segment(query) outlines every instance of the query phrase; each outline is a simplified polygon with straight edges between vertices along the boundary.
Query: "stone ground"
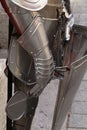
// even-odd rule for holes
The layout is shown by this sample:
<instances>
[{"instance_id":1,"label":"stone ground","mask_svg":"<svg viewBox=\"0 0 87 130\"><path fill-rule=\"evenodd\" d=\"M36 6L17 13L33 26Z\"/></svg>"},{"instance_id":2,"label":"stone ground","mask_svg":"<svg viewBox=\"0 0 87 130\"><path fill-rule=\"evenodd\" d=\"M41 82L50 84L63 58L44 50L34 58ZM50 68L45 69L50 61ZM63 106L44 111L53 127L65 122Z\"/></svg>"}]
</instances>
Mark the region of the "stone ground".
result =
<instances>
[{"instance_id":1,"label":"stone ground","mask_svg":"<svg viewBox=\"0 0 87 130\"><path fill-rule=\"evenodd\" d=\"M5 59L0 59L0 130L5 130L6 126L5 123L6 125L6 119L5 121L6 116L5 109L6 104L7 90L7 80L3 72L5 67Z\"/></svg>"},{"instance_id":2,"label":"stone ground","mask_svg":"<svg viewBox=\"0 0 87 130\"><path fill-rule=\"evenodd\" d=\"M71 113L69 118L66 118L66 120L62 129L64 130L68 129L69 130L86 130L87 128L87 71L84 77L74 101L71 109ZM35 117L33 121L34 125L32 126L32 130L50 130L51 126L52 119L53 115L52 113L53 113L55 103L52 103L55 101L57 92L56 89L58 89L58 82L56 79L55 83L53 80L51 83L43 93L40 98L40 101L38 105L39 107L37 108ZM5 130L5 112L7 89L7 80L3 73L3 71L5 67L5 61L4 59L0 59L0 107L0 130ZM71 0L72 4L72 8L74 15L75 19L75 23L78 24L87 26L87 0ZM8 17L4 14L3 16L3 12L1 9L0 18L0 48L7 48L7 42L8 28L7 30L8 22ZM39 121L39 125L38 126L36 125ZM51 88L50 90L49 92L49 87ZM54 92L55 94L52 93ZM51 94L51 98L50 96ZM36 121L37 119L37 123ZM5 22L2 22L3 21ZM54 105L51 105L52 104ZM39 116L36 116L37 115ZM46 125L47 124L49 125ZM66 127L67 126L69 127Z\"/></svg>"},{"instance_id":3,"label":"stone ground","mask_svg":"<svg viewBox=\"0 0 87 130\"><path fill-rule=\"evenodd\" d=\"M7 15L6 15L0 5L0 46L1 50L2 48L6 49L7 47L8 33L8 19Z\"/></svg>"}]
</instances>

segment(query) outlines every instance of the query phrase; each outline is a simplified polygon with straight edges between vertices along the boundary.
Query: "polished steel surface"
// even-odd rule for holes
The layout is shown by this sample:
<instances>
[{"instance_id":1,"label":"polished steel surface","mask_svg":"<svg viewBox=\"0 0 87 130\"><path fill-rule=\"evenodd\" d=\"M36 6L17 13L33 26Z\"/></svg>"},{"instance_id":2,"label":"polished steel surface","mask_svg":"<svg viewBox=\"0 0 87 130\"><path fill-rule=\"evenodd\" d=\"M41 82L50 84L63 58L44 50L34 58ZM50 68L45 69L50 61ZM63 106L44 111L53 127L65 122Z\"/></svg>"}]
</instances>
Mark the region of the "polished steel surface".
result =
<instances>
[{"instance_id":1,"label":"polished steel surface","mask_svg":"<svg viewBox=\"0 0 87 130\"><path fill-rule=\"evenodd\" d=\"M34 60L35 70L36 83L38 84L39 88L37 90L41 88L41 86L44 86L45 87L48 82L51 78L54 70L54 66L53 59L51 52L49 49L48 44L48 39L46 34L45 29L43 25L42 21L40 17L36 17L31 24L19 39L17 40L20 44L29 54L33 56ZM18 76L19 73L20 75L20 69L21 67L17 68L15 63L19 63L17 65L18 67L20 62L15 62L15 55L12 56L13 52L14 52L16 51L12 51L12 54L10 51L10 58L8 64L9 62L9 67L11 71L15 74L16 77L20 77L19 78L23 76L21 73L21 76ZM25 81L26 83L26 75L25 73ZM18 58L17 56L17 61L18 61L20 57ZM13 46L15 47L14 43ZM41 31L42 33L42 34L40 33ZM24 69L24 74L25 72L25 71ZM33 92L32 90L31 94ZM12 62L13 60L13 64ZM23 66L22 64L21 66ZM22 71L23 73L23 70Z\"/></svg>"},{"instance_id":2,"label":"polished steel surface","mask_svg":"<svg viewBox=\"0 0 87 130\"><path fill-rule=\"evenodd\" d=\"M9 9L8 9L10 13L11 13L13 18L15 21L15 22L20 30L21 34L25 31L25 29L29 26L32 21L32 15L31 17L30 12L26 10L21 8L18 6L14 4L9 0L10 1L6 1L6 5L7 4ZM11 18L10 20L12 20Z\"/></svg>"},{"instance_id":3,"label":"polished steel surface","mask_svg":"<svg viewBox=\"0 0 87 130\"><path fill-rule=\"evenodd\" d=\"M9 50L9 57L8 59L9 67L11 71L15 76L16 77L23 82L29 85L35 84L36 83L35 70L33 57L26 52L17 41L17 38L13 37L15 38L12 38ZM52 46L53 44L54 39L54 35L56 35L57 28L58 24L57 19L56 21L44 20L44 25L48 39L49 39L49 46ZM29 44L28 44L29 46L31 45Z\"/></svg>"},{"instance_id":4,"label":"polished steel surface","mask_svg":"<svg viewBox=\"0 0 87 130\"><path fill-rule=\"evenodd\" d=\"M45 7L48 1L49 0L11 0L12 2L20 7L30 11L38 11Z\"/></svg>"},{"instance_id":5,"label":"polished steel surface","mask_svg":"<svg viewBox=\"0 0 87 130\"><path fill-rule=\"evenodd\" d=\"M26 110L26 106L27 96L25 95L26 94L21 91L17 91L14 95L14 97L13 95L7 104L6 108L7 116L12 120L19 120L24 114Z\"/></svg>"},{"instance_id":6,"label":"polished steel surface","mask_svg":"<svg viewBox=\"0 0 87 130\"><path fill-rule=\"evenodd\" d=\"M85 71L87 68L87 55L85 56L84 56L80 59L72 63L71 68L70 75L68 81L66 85L67 89L64 93L62 100L59 105L59 103L57 103L56 110L57 110L55 114L56 114L53 122L53 126L52 130L56 130L60 129L65 119L66 115L68 112L71 106L76 93L78 89L82 79L84 75Z\"/></svg>"},{"instance_id":7,"label":"polished steel surface","mask_svg":"<svg viewBox=\"0 0 87 130\"><path fill-rule=\"evenodd\" d=\"M62 18L60 14L62 14L61 10L60 13L59 11L60 21L58 21L58 9L62 10L62 8L60 9L62 2L63 1L59 0L59 5L56 3L57 1L49 0L47 5L41 11L37 12L32 12L24 10L23 10L16 5L14 4L10 1L9 5L11 13L12 13L22 33L19 37L14 36L14 35L11 37L11 41L9 49L8 65L10 70L15 77L20 81L22 85L17 87L19 90L19 87L22 92L26 91L27 95L29 96L38 97L49 82L53 77L54 71L55 69L52 51L53 44L55 44L54 46L58 45L58 49L59 49L65 53L56 53L60 55L56 55L55 54L56 59L60 58L60 56L63 58L63 64L61 65L67 66L69 70L65 72L62 79L60 83L58 96L54 117L52 130L56 130L61 128L62 124L67 113L71 105L76 92L78 88L85 71L87 67L87 55L85 55L87 51L86 39L86 35L84 36L81 35L79 36L75 29L71 33L71 38L69 43L64 42L63 40L65 40L63 36L65 32L67 38L69 36L68 41L70 37L70 28L72 27L73 23L71 19L69 19L71 15L70 5L66 10L70 14L67 20L61 28L61 21L66 19L61 19ZM29 121L25 127L26 130L31 126L28 127ZM63 26L67 25L66 32L64 30ZM60 42L61 43L57 44L53 41L57 38L56 42ZM15 120L15 118L13 114L11 118L11 119ZM15 79L14 84L18 85L18 83ZM29 102L27 102L27 105L31 105L29 99ZM18 6L22 7L24 6L20 6L24 3L20 3L20 5ZM30 89L29 85L34 85ZM31 0L27 2L32 3L33 3ZM27 86L26 90L24 90L25 86ZM26 118L30 119L29 118L30 114ZM15 1L19 3L19 0ZM78 39L80 40L78 44ZM68 4L69 4L69 0L68 0ZM60 51L58 50L56 49L56 51ZM77 78L78 76L78 80L76 80ZM13 32L12 34L14 34L14 31ZM66 48L64 46L65 44ZM64 44L63 46L61 45ZM56 66L59 67L61 66Z\"/></svg>"},{"instance_id":8,"label":"polished steel surface","mask_svg":"<svg viewBox=\"0 0 87 130\"><path fill-rule=\"evenodd\" d=\"M82 79L84 75L87 68L87 27L84 27L75 25L74 28L73 32L72 33L72 38L71 42L67 48L66 50L65 59L64 65L66 65L70 66L70 72L65 72L64 77L64 79L60 81L60 83L58 95L56 104L55 109L53 124L52 130L62 129L61 128L61 127L63 123L67 113L69 110L71 106L76 93L78 89ZM81 33L80 31L81 29Z\"/></svg>"},{"instance_id":9,"label":"polished steel surface","mask_svg":"<svg viewBox=\"0 0 87 130\"><path fill-rule=\"evenodd\" d=\"M12 38L11 43L9 49L9 56L8 61L9 67L11 71L15 76L17 78L22 82L27 84L28 85L32 85L36 83L35 73L34 64L32 56L27 53L18 43L16 40L16 38Z\"/></svg>"}]
</instances>

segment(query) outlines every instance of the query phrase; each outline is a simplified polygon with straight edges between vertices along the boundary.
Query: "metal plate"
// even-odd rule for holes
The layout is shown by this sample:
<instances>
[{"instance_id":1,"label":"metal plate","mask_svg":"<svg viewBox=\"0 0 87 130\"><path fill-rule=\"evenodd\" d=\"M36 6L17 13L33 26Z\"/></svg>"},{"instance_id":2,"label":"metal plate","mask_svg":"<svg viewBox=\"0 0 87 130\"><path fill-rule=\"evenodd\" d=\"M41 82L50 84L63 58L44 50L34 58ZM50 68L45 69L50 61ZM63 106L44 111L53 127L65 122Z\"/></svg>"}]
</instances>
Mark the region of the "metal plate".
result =
<instances>
[{"instance_id":1,"label":"metal plate","mask_svg":"<svg viewBox=\"0 0 87 130\"><path fill-rule=\"evenodd\" d=\"M48 1L49 0L11 0L11 1L20 7L21 7L27 10L34 11L38 11L45 7Z\"/></svg>"},{"instance_id":2,"label":"metal plate","mask_svg":"<svg viewBox=\"0 0 87 130\"><path fill-rule=\"evenodd\" d=\"M71 69L69 78L67 84L64 85L66 86L62 86L67 88L66 91L65 91L61 102L59 106L59 102L57 102L55 114L54 119L53 126L52 130L56 130L60 129L63 123L67 113L68 113L69 110L71 106L76 93L80 85L82 79L87 68L87 55L84 56L78 60L72 63L71 65Z\"/></svg>"},{"instance_id":3,"label":"metal plate","mask_svg":"<svg viewBox=\"0 0 87 130\"><path fill-rule=\"evenodd\" d=\"M33 59L17 42L15 38L12 38L11 41L9 50L8 63L9 68L13 75L17 78L24 83L28 85L32 85L35 84L36 81L35 76L35 72Z\"/></svg>"},{"instance_id":4,"label":"metal plate","mask_svg":"<svg viewBox=\"0 0 87 130\"><path fill-rule=\"evenodd\" d=\"M9 101L6 108L7 116L12 120L17 120L21 118L24 114L26 109L26 104L27 96L21 91L17 91L14 95Z\"/></svg>"}]
</instances>

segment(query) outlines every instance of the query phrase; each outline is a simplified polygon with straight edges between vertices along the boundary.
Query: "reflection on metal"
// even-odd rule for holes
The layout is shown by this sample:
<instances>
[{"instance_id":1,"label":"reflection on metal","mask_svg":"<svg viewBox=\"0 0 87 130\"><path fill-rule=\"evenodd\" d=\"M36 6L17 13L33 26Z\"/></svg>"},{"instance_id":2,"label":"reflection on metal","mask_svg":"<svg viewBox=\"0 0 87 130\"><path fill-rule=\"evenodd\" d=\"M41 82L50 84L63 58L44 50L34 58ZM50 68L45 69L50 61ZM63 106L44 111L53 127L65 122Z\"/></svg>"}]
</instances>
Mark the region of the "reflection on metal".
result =
<instances>
[{"instance_id":1,"label":"reflection on metal","mask_svg":"<svg viewBox=\"0 0 87 130\"><path fill-rule=\"evenodd\" d=\"M38 11L45 7L48 1L49 0L11 0L11 1L20 7L21 7L27 10L34 11Z\"/></svg>"},{"instance_id":2,"label":"reflection on metal","mask_svg":"<svg viewBox=\"0 0 87 130\"><path fill-rule=\"evenodd\" d=\"M84 75L85 71L87 68L87 55L85 56L84 56L80 59L72 63L71 68L70 75L67 83L66 86L67 89L64 94L61 102L59 106L59 103L57 103L56 110L56 114L55 112L56 116L54 117L54 121L52 130L56 130L60 129L63 123L67 113L68 113L69 110L72 104L73 100L73 98L74 98L79 86Z\"/></svg>"},{"instance_id":3,"label":"reflection on metal","mask_svg":"<svg viewBox=\"0 0 87 130\"><path fill-rule=\"evenodd\" d=\"M14 95L9 101L7 105L6 110L8 117L12 120L19 120L24 114L26 110L26 106L27 96L21 91L17 91Z\"/></svg>"},{"instance_id":4,"label":"reflection on metal","mask_svg":"<svg viewBox=\"0 0 87 130\"><path fill-rule=\"evenodd\" d=\"M70 39L70 31L71 31L74 24L74 18L72 14L70 14L66 25L65 37L68 42Z\"/></svg>"},{"instance_id":5,"label":"reflection on metal","mask_svg":"<svg viewBox=\"0 0 87 130\"><path fill-rule=\"evenodd\" d=\"M56 18L56 20L49 20L45 19L43 24L43 19L42 21L41 17L36 16L36 18L32 18L32 22L28 28L26 30L19 38L18 40L14 39L11 40L11 42L12 42L10 46L9 53L8 64L11 71L16 77L25 83L29 85L33 85L37 82L39 85L39 89L41 85L42 82L44 85L44 81L46 85L49 80L50 80L54 69L53 58L50 50L48 44L48 39L50 43L49 42L50 47L53 42L55 37L53 36L56 34L57 30L58 23ZM36 13L32 13L33 16ZM24 56L25 57L24 60L22 60ZM25 63L26 61L27 63L26 65ZM23 48L20 47L22 46ZM38 14L37 12L36 14ZM34 58L34 60L32 59ZM25 60L25 62L23 61ZM41 32L43 33L40 33ZM33 58L32 57L33 55Z\"/></svg>"},{"instance_id":6,"label":"reflection on metal","mask_svg":"<svg viewBox=\"0 0 87 130\"><path fill-rule=\"evenodd\" d=\"M11 71L15 76L17 78L22 82L27 84L28 85L34 85L36 82L35 74L34 63L32 56L27 53L18 43L15 38L13 40L12 38L12 43L10 44L9 53L8 64Z\"/></svg>"},{"instance_id":7,"label":"reflection on metal","mask_svg":"<svg viewBox=\"0 0 87 130\"><path fill-rule=\"evenodd\" d=\"M15 3L13 3L9 0L7 4L9 8L7 12L12 21L13 25L20 33L19 33L15 35L15 28L14 30L11 37L9 51L8 62L8 66L10 70L15 78L14 83L18 89L24 92L29 96L32 95L36 102L36 106L32 105L32 99L27 100L27 115L25 118L29 120L32 112L30 112L32 108L30 108L28 112L29 105L30 107L34 106L34 110L32 115L34 115L35 109L37 105L38 100L39 99L34 96L39 96L42 91L47 85L49 81L53 78L54 71L56 67L58 67L62 69L64 69L63 65L64 66L68 66L70 71L66 72L65 70L64 74L64 78L60 83L58 96L54 117L52 130L59 130L61 127L63 123L65 117L71 105L76 92L78 88L85 71L87 66L87 55L85 55L87 51L87 43L85 42L86 36L78 35L78 33L74 29L75 39L73 37L71 42L66 45L64 41L65 41L65 35L66 33L66 38L69 39L69 36L70 28L73 22L73 20L72 20L67 23L66 16L62 14L63 12L62 4L62 0L58 1L59 5L56 4L57 0L49 0L47 6L45 6L46 3L41 6L41 8L37 8L34 4L38 5L36 4L39 2L47 2L47 0L33 0L35 1L28 0L28 4L24 5L25 1L20 2L20 0L11 0ZM8 115L12 120L16 120L20 118L21 118L25 111L26 105L26 96L24 93L18 92L11 99L8 103L7 107L7 111ZM69 0L64 0L66 8L68 14L71 14L71 12ZM38 12L31 12L21 8L21 7L26 8L30 10L35 10L43 9ZM55 62L57 61L59 62L55 68L54 63L55 65L53 58L56 58ZM35 9L34 7L30 9L30 3L36 7ZM21 107L22 107L21 111L18 111L20 106ZM56 51L54 55L52 55L53 51ZM20 82L22 86L19 86L18 82ZM28 127L29 122L28 124L27 122L27 130L30 126ZM65 28L67 24L66 32L65 32ZM22 125L22 121L20 121L21 123L20 124ZM34 86L29 86L29 85L33 85ZM83 32L80 30L79 28L80 32ZM79 38L79 42L78 44L78 40ZM19 99L21 98L22 100Z\"/></svg>"},{"instance_id":8,"label":"reflection on metal","mask_svg":"<svg viewBox=\"0 0 87 130\"><path fill-rule=\"evenodd\" d=\"M80 85L82 79L84 75L87 68L87 28L85 27L75 25L74 28L74 35L73 40L71 44L66 51L66 53L65 64L69 63L66 61L71 60L68 62L70 62L69 64L70 68L70 72L66 72L64 75L64 79L61 81L60 82L59 90L56 104L55 109L54 117L53 122L52 130L56 130L61 129L62 125L69 110L71 106L76 93Z\"/></svg>"}]
</instances>

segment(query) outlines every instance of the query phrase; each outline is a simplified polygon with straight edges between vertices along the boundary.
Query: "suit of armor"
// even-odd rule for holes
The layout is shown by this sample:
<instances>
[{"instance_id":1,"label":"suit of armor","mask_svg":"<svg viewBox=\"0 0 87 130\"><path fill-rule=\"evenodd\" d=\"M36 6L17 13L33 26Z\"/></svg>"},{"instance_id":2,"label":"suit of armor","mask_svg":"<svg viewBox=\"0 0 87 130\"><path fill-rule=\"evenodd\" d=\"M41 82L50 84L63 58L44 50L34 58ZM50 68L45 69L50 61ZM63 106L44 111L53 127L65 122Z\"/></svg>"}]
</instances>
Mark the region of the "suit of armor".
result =
<instances>
[{"instance_id":1,"label":"suit of armor","mask_svg":"<svg viewBox=\"0 0 87 130\"><path fill-rule=\"evenodd\" d=\"M35 108L37 105L38 100L38 96L40 95L43 90L54 76L54 72L55 68L54 60L51 49L53 46L58 27L58 20L63 12L64 14L65 12L65 16L67 19L66 29L65 36L66 40L70 40L70 30L73 24L73 19L71 12L69 0L66 4L66 0L62 1L63 0L56 1L58 0L25 0L14 0L8 1L6 0L6 3L9 8L8 10L5 9L11 19L14 26L14 29L12 33L11 41L9 49L8 64L9 69L16 78L15 79L15 83L16 89L17 89L23 92L28 96L31 96L32 100L31 101L27 99L27 107L26 116L28 120L26 121L28 121L26 127L24 124L25 130L29 130L31 124L32 118L34 114ZM22 130L21 126L25 121L26 123L24 116L20 121L18 117L17 119L12 118L12 120L16 120L18 121L14 121L13 126L14 124L14 130ZM35 104L34 106L35 102L36 100L36 106ZM32 115L30 120L30 115ZM17 33L16 34L16 35L13 34Z\"/></svg>"},{"instance_id":2,"label":"suit of armor","mask_svg":"<svg viewBox=\"0 0 87 130\"><path fill-rule=\"evenodd\" d=\"M86 41L87 35L86 26L85 28L80 26L81 28L75 25L72 30L74 22L73 16L71 12L70 4L70 0L1 0L1 3L8 15L10 20L9 30L10 34L9 39L9 48L8 52L9 52L7 65L10 71L8 71L11 75L8 73L8 79L12 76L8 83L8 96L10 92L11 93L6 109L8 117L12 120L7 119L7 130L30 130L32 122L33 117L38 103L38 99L43 90L51 80L56 78L61 79L58 88L58 92L54 115L53 119L52 130L60 130L67 113L70 108L74 98L82 79L84 74L87 67L87 45ZM12 86L14 89L14 95L12 95ZM80 33L77 32L82 32Z\"/></svg>"},{"instance_id":3,"label":"suit of armor","mask_svg":"<svg viewBox=\"0 0 87 130\"><path fill-rule=\"evenodd\" d=\"M59 16L57 16L57 9L59 9L59 14L60 16L64 9L65 16L70 20L67 22L66 31L66 40L69 40L70 38L70 34L69 36L70 29L73 24L72 19L71 21L72 15L69 8L67 9L64 3L60 2L60 3L56 1L58 0L53 1L49 0L47 5L47 0L43 0L37 1L38 0L31 2L30 0L26 2L27 1L25 1L21 3L20 0L12 0L12 2L10 1L9 3L10 9L19 28L21 33L21 36L17 39L13 39L13 45L15 41L16 42L21 46L26 50L30 57L32 56L34 60L33 61L34 66L33 70L35 70L33 75L35 75L35 77L32 82L32 80L29 72L28 72L25 74L24 74L26 69L27 71L29 66L26 67L25 64L23 67L22 59L21 61L20 59L18 64L17 62L18 60L14 61L10 61L13 59L15 59L10 56L9 61L9 67L12 73L20 80L24 82L29 85L31 84L35 84L36 83L35 89L33 90L31 90L31 94L38 95L44 88L53 76L54 69L55 69L52 53L50 50L49 46L52 46L57 30L58 24L58 20ZM37 6L39 2L43 3L44 1L44 6L43 4L39 4L42 6L41 7ZM17 63L15 65L11 64L11 62ZM23 53L19 55L19 57L24 53L22 52ZM37 11L38 9L38 12L34 12ZM61 9L62 7L63 9L63 10ZM17 59L17 58L18 57L14 58ZM23 73L23 74L21 73L22 71ZM34 6L32 5L35 4Z\"/></svg>"}]
</instances>

